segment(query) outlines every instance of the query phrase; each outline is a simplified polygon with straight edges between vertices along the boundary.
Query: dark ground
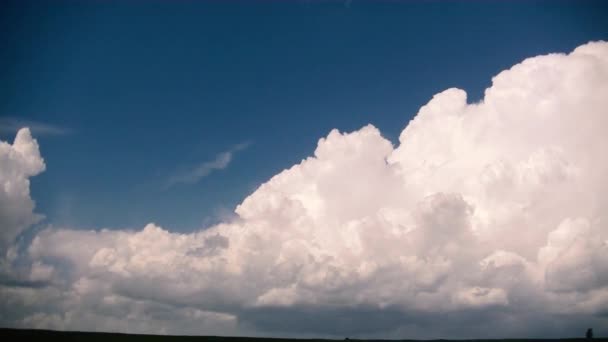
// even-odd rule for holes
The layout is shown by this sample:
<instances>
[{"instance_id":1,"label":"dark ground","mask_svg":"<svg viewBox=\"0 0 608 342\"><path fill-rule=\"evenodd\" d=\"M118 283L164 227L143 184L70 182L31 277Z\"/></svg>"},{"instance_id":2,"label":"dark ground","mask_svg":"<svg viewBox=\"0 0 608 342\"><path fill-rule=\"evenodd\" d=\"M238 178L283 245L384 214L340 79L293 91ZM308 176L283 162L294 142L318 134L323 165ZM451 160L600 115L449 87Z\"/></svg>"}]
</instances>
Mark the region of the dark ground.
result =
<instances>
[{"instance_id":1,"label":"dark ground","mask_svg":"<svg viewBox=\"0 0 608 342\"><path fill-rule=\"evenodd\" d=\"M67 332L43 330L32 330L10 329L0 328L0 341L15 341L44 340L75 341L146 341L165 342L169 341L190 342L198 341L213 342L260 342L264 341L281 342L304 342L323 341L327 342L344 340L310 339L297 339L236 337L200 336L172 336L150 335L142 335L111 333L73 332ZM571 338L569 339L504 339L500 340L496 339L492 340L455 340L453 341L500 342L509 342L530 341L543 342L558 341L562 342L571 341L605 341L608 339L596 338L592 340ZM348 341L398 341L396 340L361 340L351 339ZM422 341L420 340L397 340L400 341ZM430 341L451 341L449 340L427 340Z\"/></svg>"}]
</instances>

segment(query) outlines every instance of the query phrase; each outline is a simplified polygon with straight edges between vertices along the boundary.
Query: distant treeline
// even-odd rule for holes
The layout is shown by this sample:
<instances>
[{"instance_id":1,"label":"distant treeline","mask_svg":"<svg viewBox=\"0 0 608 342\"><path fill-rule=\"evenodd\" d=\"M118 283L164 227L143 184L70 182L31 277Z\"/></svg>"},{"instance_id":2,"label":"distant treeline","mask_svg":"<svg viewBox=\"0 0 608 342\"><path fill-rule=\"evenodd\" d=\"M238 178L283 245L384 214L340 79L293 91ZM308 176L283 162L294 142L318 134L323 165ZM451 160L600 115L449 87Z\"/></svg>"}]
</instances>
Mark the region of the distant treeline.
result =
<instances>
[{"instance_id":1,"label":"distant treeline","mask_svg":"<svg viewBox=\"0 0 608 342\"><path fill-rule=\"evenodd\" d=\"M345 339L297 339L275 338L233 337L207 336L189 336L155 335L129 334L115 333L80 332L64 331L14 329L0 328L0 340L5 341L26 341L31 339L38 340L49 339L63 341L147 341L165 342L169 341L188 342L192 341L205 342L259 342L263 341L282 342L287 342L342 341ZM460 342L472 341L481 342L513 342L530 341L543 342L558 341L562 342L571 341L590 341L587 339L568 338L566 339L502 339L452 340ZM351 341L401 341L405 342L410 341L424 341L422 340L364 340L345 338ZM428 341L451 341L443 339L441 340L425 340ZM596 338L592 341L599 341L605 339Z\"/></svg>"}]
</instances>

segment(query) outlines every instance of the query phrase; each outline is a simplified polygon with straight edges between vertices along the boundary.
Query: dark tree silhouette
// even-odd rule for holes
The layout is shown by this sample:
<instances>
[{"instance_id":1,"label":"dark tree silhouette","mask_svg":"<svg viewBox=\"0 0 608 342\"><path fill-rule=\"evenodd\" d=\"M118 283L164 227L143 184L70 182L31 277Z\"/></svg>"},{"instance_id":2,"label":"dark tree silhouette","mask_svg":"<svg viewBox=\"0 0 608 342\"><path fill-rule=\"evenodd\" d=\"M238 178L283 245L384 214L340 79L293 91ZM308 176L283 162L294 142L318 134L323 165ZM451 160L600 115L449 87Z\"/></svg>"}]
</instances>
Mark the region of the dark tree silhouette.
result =
<instances>
[{"instance_id":1,"label":"dark tree silhouette","mask_svg":"<svg viewBox=\"0 0 608 342\"><path fill-rule=\"evenodd\" d=\"M592 328L588 328L586 332L586 338L588 339L592 339L593 337L593 330Z\"/></svg>"}]
</instances>

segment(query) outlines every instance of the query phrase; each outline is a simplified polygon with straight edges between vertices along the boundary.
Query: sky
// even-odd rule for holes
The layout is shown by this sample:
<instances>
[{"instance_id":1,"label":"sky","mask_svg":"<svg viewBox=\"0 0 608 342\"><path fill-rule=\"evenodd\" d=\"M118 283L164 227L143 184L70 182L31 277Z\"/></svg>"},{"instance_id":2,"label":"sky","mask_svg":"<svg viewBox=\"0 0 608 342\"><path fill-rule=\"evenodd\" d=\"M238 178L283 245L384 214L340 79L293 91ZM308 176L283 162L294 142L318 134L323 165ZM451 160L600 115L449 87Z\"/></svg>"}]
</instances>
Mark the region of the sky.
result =
<instances>
[{"instance_id":1,"label":"sky","mask_svg":"<svg viewBox=\"0 0 608 342\"><path fill-rule=\"evenodd\" d=\"M352 1L219 2L185 1L19 1L3 3L0 13L0 185L0 326L152 333L314 337L452 338L581 336L589 325L608 336L608 202L608 160L604 154L608 113L608 35L608 6L602 1L437 1Z\"/></svg>"}]
</instances>

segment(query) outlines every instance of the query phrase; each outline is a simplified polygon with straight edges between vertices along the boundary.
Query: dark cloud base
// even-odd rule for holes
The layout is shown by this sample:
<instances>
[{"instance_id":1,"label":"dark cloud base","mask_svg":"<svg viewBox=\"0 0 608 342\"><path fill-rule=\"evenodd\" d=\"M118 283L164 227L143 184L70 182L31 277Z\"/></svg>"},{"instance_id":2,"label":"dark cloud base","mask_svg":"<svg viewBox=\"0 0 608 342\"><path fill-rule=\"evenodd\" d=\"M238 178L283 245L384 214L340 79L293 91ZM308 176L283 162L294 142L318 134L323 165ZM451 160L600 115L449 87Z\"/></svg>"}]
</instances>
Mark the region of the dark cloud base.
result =
<instances>
[{"instance_id":1,"label":"dark cloud base","mask_svg":"<svg viewBox=\"0 0 608 342\"><path fill-rule=\"evenodd\" d=\"M588 327L603 327L604 321L595 315L552 315L540 312L532 312L525 314L510 308L493 307L447 312L440 314L433 312L407 312L396 307L386 308L359 307L347 308L323 308L308 306L309 307L263 308L243 311L238 314L239 323L246 325L250 324L270 333L274 336L305 336L311 332L327 336L348 336L356 338L384 338L388 335L392 339L419 338L423 335L425 339L448 339L453 337L474 339L521 338L557 338L573 337L572 332L580 331L582 337ZM467 336L462 336L463 327L466 327Z\"/></svg>"}]
</instances>

